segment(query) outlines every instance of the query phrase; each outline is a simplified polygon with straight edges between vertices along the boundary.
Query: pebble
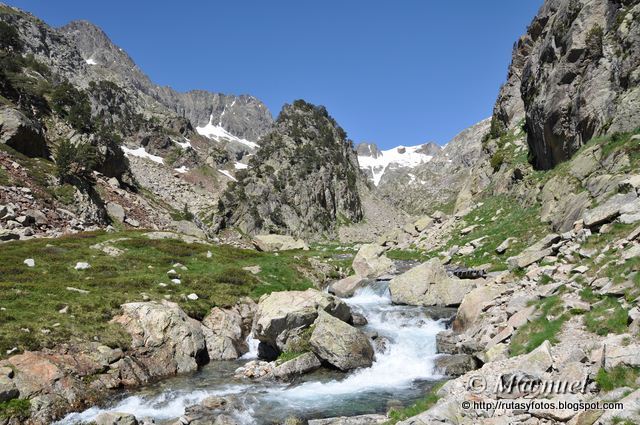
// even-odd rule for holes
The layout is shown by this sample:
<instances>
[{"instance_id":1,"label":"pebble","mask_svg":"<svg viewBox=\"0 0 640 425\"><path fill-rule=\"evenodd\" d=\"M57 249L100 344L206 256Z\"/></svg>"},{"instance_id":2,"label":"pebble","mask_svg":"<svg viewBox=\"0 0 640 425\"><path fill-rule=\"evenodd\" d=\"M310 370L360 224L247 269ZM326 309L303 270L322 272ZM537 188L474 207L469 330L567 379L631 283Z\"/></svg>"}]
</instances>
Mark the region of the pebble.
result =
<instances>
[{"instance_id":1,"label":"pebble","mask_svg":"<svg viewBox=\"0 0 640 425\"><path fill-rule=\"evenodd\" d=\"M64 307L58 311L61 314L67 314L69 309L69 306L68 305Z\"/></svg>"},{"instance_id":2,"label":"pebble","mask_svg":"<svg viewBox=\"0 0 640 425\"><path fill-rule=\"evenodd\" d=\"M35 263L34 259L28 258L30 259L25 259L23 263L29 267L35 267Z\"/></svg>"},{"instance_id":3,"label":"pebble","mask_svg":"<svg viewBox=\"0 0 640 425\"><path fill-rule=\"evenodd\" d=\"M207 258L212 258L212 254L211 251L207 251L207 255L206 253Z\"/></svg>"},{"instance_id":4,"label":"pebble","mask_svg":"<svg viewBox=\"0 0 640 425\"><path fill-rule=\"evenodd\" d=\"M6 354L9 355L13 354L14 352L18 351L18 348L17 347L13 347L13 348L6 351Z\"/></svg>"},{"instance_id":5,"label":"pebble","mask_svg":"<svg viewBox=\"0 0 640 425\"><path fill-rule=\"evenodd\" d=\"M187 297L189 300L193 300L194 301L199 299L198 295L194 293L187 295Z\"/></svg>"},{"instance_id":6,"label":"pebble","mask_svg":"<svg viewBox=\"0 0 640 425\"><path fill-rule=\"evenodd\" d=\"M177 285L181 284L181 280L179 279L171 279L171 281L172 283Z\"/></svg>"}]
</instances>

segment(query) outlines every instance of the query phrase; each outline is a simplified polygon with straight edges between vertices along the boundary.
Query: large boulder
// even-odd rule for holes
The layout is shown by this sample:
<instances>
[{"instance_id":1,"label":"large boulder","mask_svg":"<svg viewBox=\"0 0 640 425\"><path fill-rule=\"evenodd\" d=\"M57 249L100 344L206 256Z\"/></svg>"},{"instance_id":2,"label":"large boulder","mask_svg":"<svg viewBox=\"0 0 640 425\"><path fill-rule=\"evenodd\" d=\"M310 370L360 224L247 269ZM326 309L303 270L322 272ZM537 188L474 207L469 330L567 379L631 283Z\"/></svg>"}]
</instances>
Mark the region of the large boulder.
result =
<instances>
[{"instance_id":1,"label":"large boulder","mask_svg":"<svg viewBox=\"0 0 640 425\"><path fill-rule=\"evenodd\" d=\"M366 279L357 275L353 275L335 282L329 286L329 292L339 297L344 298L353 296L356 290L364 286Z\"/></svg>"},{"instance_id":2,"label":"large boulder","mask_svg":"<svg viewBox=\"0 0 640 425\"><path fill-rule=\"evenodd\" d=\"M202 322L202 330L210 360L231 360L236 359L247 351L245 343L243 339L242 324L242 318L239 313L234 309L225 310L215 306Z\"/></svg>"},{"instance_id":3,"label":"large boulder","mask_svg":"<svg viewBox=\"0 0 640 425\"><path fill-rule=\"evenodd\" d=\"M371 366L374 356L374 351L371 343L368 337L361 331L321 310L317 319L314 323L315 327L309 341L313 352L321 359L344 371L358 368Z\"/></svg>"},{"instance_id":4,"label":"large boulder","mask_svg":"<svg viewBox=\"0 0 640 425\"><path fill-rule=\"evenodd\" d=\"M437 371L444 375L455 377L463 375L467 372L478 369L478 363L473 356L466 354L456 354L452 355L446 355L437 357L435 361L435 366Z\"/></svg>"},{"instance_id":5,"label":"large boulder","mask_svg":"<svg viewBox=\"0 0 640 425\"><path fill-rule=\"evenodd\" d=\"M636 201L637 197L635 192L631 192L624 194L616 194L600 205L585 212L583 217L585 226L590 227L613 221L621 213L621 209L627 205Z\"/></svg>"},{"instance_id":6,"label":"large boulder","mask_svg":"<svg viewBox=\"0 0 640 425\"><path fill-rule=\"evenodd\" d=\"M252 242L258 250L266 252L293 250L301 249L305 250L309 249L306 243L300 239L297 240L290 236L286 235L280 235L271 234L267 235L260 235L254 236Z\"/></svg>"},{"instance_id":7,"label":"large boulder","mask_svg":"<svg viewBox=\"0 0 640 425\"><path fill-rule=\"evenodd\" d=\"M206 363L208 359L205 342L201 324L197 321L188 317L180 307L174 303L163 301L162 303L152 302L138 302L121 305L122 314L114 318L113 322L121 324L132 337L132 348L140 352L139 358L145 358L144 362L150 371L152 376L160 376L197 370L198 366Z\"/></svg>"},{"instance_id":8,"label":"large boulder","mask_svg":"<svg viewBox=\"0 0 640 425\"><path fill-rule=\"evenodd\" d=\"M392 279L389 287L391 294L392 301L397 304L404 304L422 306L456 306L461 303L465 295L475 287L474 281L460 279L448 275L444 267L438 260L434 258Z\"/></svg>"},{"instance_id":9,"label":"large boulder","mask_svg":"<svg viewBox=\"0 0 640 425\"><path fill-rule=\"evenodd\" d=\"M309 289L305 291L289 291L275 292L263 297L259 302L255 320L255 336L262 342L278 350L283 350L286 345L286 334L295 330L308 327L316 320L319 311L324 311L344 322L349 321L351 317L351 310L345 303L336 297L313 289Z\"/></svg>"},{"instance_id":10,"label":"large boulder","mask_svg":"<svg viewBox=\"0 0 640 425\"><path fill-rule=\"evenodd\" d=\"M500 286L490 286L486 285L477 287L464 296L462 302L457 311L455 319L452 326L455 332L462 332L475 323L480 316L481 312L505 291L504 285Z\"/></svg>"},{"instance_id":11,"label":"large boulder","mask_svg":"<svg viewBox=\"0 0 640 425\"><path fill-rule=\"evenodd\" d=\"M31 157L39 157L48 158L49 152L44 135L40 125L26 117L22 112L12 108L0 108L0 143L7 145L19 152Z\"/></svg>"},{"instance_id":12,"label":"large boulder","mask_svg":"<svg viewBox=\"0 0 640 425\"><path fill-rule=\"evenodd\" d=\"M385 254L386 248L380 245L374 244L365 244L360 249L353 260L352 267L355 272L358 276L374 278L388 273L394 271L394 263Z\"/></svg>"}]
</instances>

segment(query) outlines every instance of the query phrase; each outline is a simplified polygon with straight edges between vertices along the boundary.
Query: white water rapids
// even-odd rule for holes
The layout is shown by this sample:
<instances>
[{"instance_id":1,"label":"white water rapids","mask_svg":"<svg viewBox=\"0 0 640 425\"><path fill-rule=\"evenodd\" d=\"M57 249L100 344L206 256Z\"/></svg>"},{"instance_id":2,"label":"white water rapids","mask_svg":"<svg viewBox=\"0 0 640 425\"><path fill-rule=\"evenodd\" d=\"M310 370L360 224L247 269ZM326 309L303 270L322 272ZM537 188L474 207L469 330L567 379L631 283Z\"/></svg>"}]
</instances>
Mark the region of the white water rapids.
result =
<instances>
[{"instance_id":1,"label":"white water rapids","mask_svg":"<svg viewBox=\"0 0 640 425\"><path fill-rule=\"evenodd\" d=\"M317 373L306 376L295 384L259 383L235 380L232 372L245 361L256 356L256 344L252 345L249 353L237 362L213 362L196 374L162 381L155 386L129 395L102 408L94 407L80 413L70 414L57 424L66 425L92 421L99 414L106 411L130 413L139 418L150 417L160 420L176 418L182 415L186 407L197 404L207 397L214 395L236 395L243 401L244 409L236 415L235 419L244 424L261 424L281 420L292 415L314 418L381 412L385 412L390 399L405 403L417 399L434 381L443 378L434 374L434 360L436 356L435 336L445 328L444 322L430 319L425 308L392 305L386 284L364 288L353 297L344 300L356 311L364 315L369 322L363 330L388 339L387 350L376 353L376 359L371 367L357 370L345 375L337 373Z\"/></svg>"}]
</instances>

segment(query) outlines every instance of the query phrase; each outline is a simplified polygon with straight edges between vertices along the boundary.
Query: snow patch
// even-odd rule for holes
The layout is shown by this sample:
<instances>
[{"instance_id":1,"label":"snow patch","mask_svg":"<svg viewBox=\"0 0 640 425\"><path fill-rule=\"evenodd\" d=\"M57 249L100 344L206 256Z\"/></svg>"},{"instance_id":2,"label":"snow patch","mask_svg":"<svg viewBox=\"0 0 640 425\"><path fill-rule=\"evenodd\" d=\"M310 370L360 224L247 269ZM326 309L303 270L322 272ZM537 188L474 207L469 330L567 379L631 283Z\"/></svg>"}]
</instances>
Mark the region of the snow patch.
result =
<instances>
[{"instance_id":1,"label":"snow patch","mask_svg":"<svg viewBox=\"0 0 640 425\"><path fill-rule=\"evenodd\" d=\"M147 159L160 164L163 164L163 158L159 156L154 155L147 153L143 146L137 149L131 149L121 145L121 149L124 151L125 155L129 155Z\"/></svg>"},{"instance_id":2,"label":"snow patch","mask_svg":"<svg viewBox=\"0 0 640 425\"><path fill-rule=\"evenodd\" d=\"M231 175L231 173L225 170L221 170L219 169L218 171L227 177L234 181L237 181L237 179Z\"/></svg>"},{"instance_id":3,"label":"snow patch","mask_svg":"<svg viewBox=\"0 0 640 425\"><path fill-rule=\"evenodd\" d=\"M185 142L180 142L172 138L171 140L179 146L180 146L181 149L185 150L189 148L192 148L192 146L189 139L185 138L184 137Z\"/></svg>"},{"instance_id":4,"label":"snow patch","mask_svg":"<svg viewBox=\"0 0 640 425\"><path fill-rule=\"evenodd\" d=\"M239 169L239 170L243 169L247 169L248 167L248 165L243 163L235 162L234 165L235 169Z\"/></svg>"},{"instance_id":5,"label":"snow patch","mask_svg":"<svg viewBox=\"0 0 640 425\"><path fill-rule=\"evenodd\" d=\"M99 64L92 58L90 58L85 61L88 65L95 65Z\"/></svg>"},{"instance_id":6,"label":"snow patch","mask_svg":"<svg viewBox=\"0 0 640 425\"><path fill-rule=\"evenodd\" d=\"M175 171L182 174L187 173L189 170L189 168L183 165L184 166L182 166L178 168L174 168L174 172Z\"/></svg>"},{"instance_id":7,"label":"snow patch","mask_svg":"<svg viewBox=\"0 0 640 425\"><path fill-rule=\"evenodd\" d=\"M374 185L378 186L386 170L391 166L407 168L413 168L419 165L430 161L434 156L416 152L423 146L421 145L407 147L401 146L387 150L381 151L377 158L370 156L358 156L358 160L361 168L370 170L372 172Z\"/></svg>"},{"instance_id":8,"label":"snow patch","mask_svg":"<svg viewBox=\"0 0 640 425\"><path fill-rule=\"evenodd\" d=\"M218 140L224 139L237 142L245 145L254 149L258 149L259 145L253 142L237 137L230 133L220 125L213 124L213 115L211 115L208 124L204 126L200 127L196 127L196 131L201 135L210 139L220 141Z\"/></svg>"}]
</instances>

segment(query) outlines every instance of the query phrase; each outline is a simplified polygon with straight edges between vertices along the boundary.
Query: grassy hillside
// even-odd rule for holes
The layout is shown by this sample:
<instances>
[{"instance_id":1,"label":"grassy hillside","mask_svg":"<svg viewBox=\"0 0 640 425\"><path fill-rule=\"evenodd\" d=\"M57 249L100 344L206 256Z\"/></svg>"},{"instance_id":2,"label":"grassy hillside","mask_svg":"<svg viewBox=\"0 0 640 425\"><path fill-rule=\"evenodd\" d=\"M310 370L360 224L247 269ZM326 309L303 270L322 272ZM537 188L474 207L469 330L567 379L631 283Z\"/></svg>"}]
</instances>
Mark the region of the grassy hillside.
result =
<instances>
[{"instance_id":1,"label":"grassy hillside","mask_svg":"<svg viewBox=\"0 0 640 425\"><path fill-rule=\"evenodd\" d=\"M263 253L224 246L189 244L177 239L150 240L143 232L125 232L111 233L97 232L80 234L54 239L40 239L2 244L0 267L0 358L15 346L20 350L33 350L76 339L87 340L96 339L107 345L126 347L130 339L117 326L109 324L109 320L118 313L120 305L127 302L167 299L178 303L191 317L202 319L213 306L230 306L240 298L247 296L257 299L263 294L281 290L302 290L312 287L310 257L325 257L326 261L334 261L335 249L322 247L309 251L294 251L277 254ZM123 252L120 256L113 257L92 246L101 243ZM180 284L173 284L167 273L172 268L180 275ZM75 270L76 262L88 262L92 267L83 271ZM256 275L242 268L259 265L261 271ZM29 267L23 263L25 259L33 259L36 267ZM188 294L197 294L198 300L187 299ZM177 263L184 265L185 271Z\"/></svg>"}]
</instances>

